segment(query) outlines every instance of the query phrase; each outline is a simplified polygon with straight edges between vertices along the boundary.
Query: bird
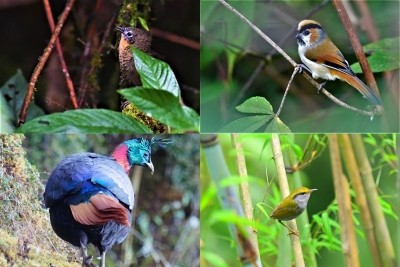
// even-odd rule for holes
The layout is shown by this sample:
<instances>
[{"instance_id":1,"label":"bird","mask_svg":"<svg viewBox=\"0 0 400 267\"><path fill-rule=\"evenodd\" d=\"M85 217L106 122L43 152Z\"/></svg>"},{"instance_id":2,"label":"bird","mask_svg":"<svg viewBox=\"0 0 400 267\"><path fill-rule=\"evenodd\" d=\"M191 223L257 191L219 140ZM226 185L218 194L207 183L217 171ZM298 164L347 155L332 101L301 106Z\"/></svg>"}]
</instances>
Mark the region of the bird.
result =
<instances>
[{"instance_id":1,"label":"bird","mask_svg":"<svg viewBox=\"0 0 400 267\"><path fill-rule=\"evenodd\" d=\"M45 188L44 197L45 207L49 209L51 226L56 233L61 239L81 248L83 259L81 267L96 266L92 260L92 256L87 255L87 246L90 242L99 250L101 257L100 267L105 267L105 253L116 243L120 243L127 237L132 221L132 210L134 206L134 191L128 175L132 165L148 167L153 175L154 168L151 158L151 147L153 143L164 147L172 142L168 139L154 139L136 138L124 142L116 147L110 157L92 153L79 153L68 156L59 163L51 174Z\"/></svg>"},{"instance_id":2,"label":"bird","mask_svg":"<svg viewBox=\"0 0 400 267\"><path fill-rule=\"evenodd\" d=\"M305 187L301 187L296 189L292 192L276 206L269 217L275 219L281 224L289 230L289 235L294 234L300 237L299 232L293 230L289 228L289 227L282 223L282 220L287 221L291 220L296 218L303 213L307 206L310 196L312 192L318 189L309 189Z\"/></svg>"},{"instance_id":3,"label":"bird","mask_svg":"<svg viewBox=\"0 0 400 267\"><path fill-rule=\"evenodd\" d=\"M321 78L327 80L333 80L338 79L346 82L355 88L371 102L382 107L382 102L379 96L366 85L357 77L340 51L331 40L325 31L319 23L313 20L301 20L298 25L296 38L298 46L298 53L303 64L298 64L309 71L314 79ZM320 91L326 82L319 86L318 91Z\"/></svg>"},{"instance_id":4,"label":"bird","mask_svg":"<svg viewBox=\"0 0 400 267\"><path fill-rule=\"evenodd\" d=\"M130 48L131 46L140 50L148 54L148 55L152 55L153 53L151 49L151 40L149 34L145 31L141 29L134 27L121 27L117 26L116 29L121 33L121 37L118 50L119 55L119 59L121 74L121 84L122 88L126 88L132 86L141 86L142 84L138 73L135 66L132 52Z\"/></svg>"}]
</instances>

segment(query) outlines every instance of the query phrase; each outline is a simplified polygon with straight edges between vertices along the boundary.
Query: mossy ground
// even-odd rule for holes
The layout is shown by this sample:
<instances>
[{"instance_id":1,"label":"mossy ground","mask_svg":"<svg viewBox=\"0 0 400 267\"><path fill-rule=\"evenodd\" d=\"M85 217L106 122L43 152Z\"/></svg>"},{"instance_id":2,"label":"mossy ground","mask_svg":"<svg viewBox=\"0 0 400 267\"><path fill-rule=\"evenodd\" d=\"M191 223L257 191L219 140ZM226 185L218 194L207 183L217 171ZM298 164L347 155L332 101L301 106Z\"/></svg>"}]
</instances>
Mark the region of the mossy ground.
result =
<instances>
[{"instance_id":1,"label":"mossy ground","mask_svg":"<svg viewBox=\"0 0 400 267\"><path fill-rule=\"evenodd\" d=\"M122 112L123 113L134 118L144 125L150 129L156 134L161 133L165 133L166 131L166 126L163 124L152 118L148 116L131 103L125 107Z\"/></svg>"},{"instance_id":2,"label":"mossy ground","mask_svg":"<svg viewBox=\"0 0 400 267\"><path fill-rule=\"evenodd\" d=\"M25 158L25 151L21 146L24 136L16 134L8 134L6 135L0 135L0 146L1 150L0 159L0 165L3 169L0 173L0 267L11 266L79 266L79 251L69 246L68 244L57 237L52 229L50 224L48 211L43 208L39 200L43 192L43 186L39 178L39 174L34 166L31 165Z\"/></svg>"}]
</instances>

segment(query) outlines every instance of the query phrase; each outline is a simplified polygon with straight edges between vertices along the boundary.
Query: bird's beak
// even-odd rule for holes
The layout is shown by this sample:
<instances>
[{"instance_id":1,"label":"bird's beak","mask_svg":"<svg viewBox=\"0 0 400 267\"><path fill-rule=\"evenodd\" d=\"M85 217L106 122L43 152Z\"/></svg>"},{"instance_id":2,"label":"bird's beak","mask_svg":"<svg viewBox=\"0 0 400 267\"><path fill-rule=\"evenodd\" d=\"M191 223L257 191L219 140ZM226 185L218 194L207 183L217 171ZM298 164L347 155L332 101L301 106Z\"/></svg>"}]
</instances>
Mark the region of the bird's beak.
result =
<instances>
[{"instance_id":1,"label":"bird's beak","mask_svg":"<svg viewBox=\"0 0 400 267\"><path fill-rule=\"evenodd\" d=\"M122 33L123 33L124 29L125 28L121 27L117 26L116 29Z\"/></svg>"},{"instance_id":2,"label":"bird's beak","mask_svg":"<svg viewBox=\"0 0 400 267\"><path fill-rule=\"evenodd\" d=\"M298 38L299 40L299 34L298 34L295 36L297 40ZM117 28L118 28L118 27L117 26Z\"/></svg>"},{"instance_id":3,"label":"bird's beak","mask_svg":"<svg viewBox=\"0 0 400 267\"><path fill-rule=\"evenodd\" d=\"M147 165L151 170L151 174L153 175L154 171L154 167L152 163L153 162L148 162L150 163L146 163Z\"/></svg>"},{"instance_id":4,"label":"bird's beak","mask_svg":"<svg viewBox=\"0 0 400 267\"><path fill-rule=\"evenodd\" d=\"M316 189L310 189L310 193L313 193L311 192L318 190Z\"/></svg>"}]
</instances>

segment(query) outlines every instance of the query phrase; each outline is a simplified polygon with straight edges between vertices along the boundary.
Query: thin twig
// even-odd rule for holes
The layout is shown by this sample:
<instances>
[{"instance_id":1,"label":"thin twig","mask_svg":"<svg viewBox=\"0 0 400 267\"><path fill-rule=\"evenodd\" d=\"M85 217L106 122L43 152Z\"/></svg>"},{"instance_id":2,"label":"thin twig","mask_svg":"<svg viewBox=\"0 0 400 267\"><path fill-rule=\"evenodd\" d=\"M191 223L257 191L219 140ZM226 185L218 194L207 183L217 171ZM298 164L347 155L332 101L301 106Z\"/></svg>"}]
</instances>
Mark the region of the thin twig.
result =
<instances>
[{"instance_id":1,"label":"thin twig","mask_svg":"<svg viewBox=\"0 0 400 267\"><path fill-rule=\"evenodd\" d=\"M75 1L76 0L69 0L66 6L57 23L57 25L47 46L44 51L44 53L34 71L29 82L26 95L24 101L24 102L19 115L18 124L20 126L25 123L27 113L29 105L34 93L34 88L38 78L42 70L50 55L56 41L60 33L66 19Z\"/></svg>"},{"instance_id":2,"label":"thin twig","mask_svg":"<svg viewBox=\"0 0 400 267\"><path fill-rule=\"evenodd\" d=\"M287 86L283 97L279 108L277 112L276 111L276 116L279 117L279 115L283 107L284 101L288 92L290 86L295 76L299 70L301 68L298 66L297 65L294 69L294 70L290 79Z\"/></svg>"},{"instance_id":3,"label":"thin twig","mask_svg":"<svg viewBox=\"0 0 400 267\"><path fill-rule=\"evenodd\" d=\"M78 107L77 99L75 94L75 90L70 76L64 59L60 42L58 38L56 40L56 47L62 69L63 74L64 73L67 85L70 95L72 103L75 109L79 108ZM49 0L43 0L47 17L50 25L51 31L53 32L55 28L54 18L53 18L50 5Z\"/></svg>"},{"instance_id":4,"label":"thin twig","mask_svg":"<svg viewBox=\"0 0 400 267\"><path fill-rule=\"evenodd\" d=\"M217 0L222 4L230 10L241 19L247 23L250 27L272 46L284 57L295 67L299 65L289 56L275 43L259 29L254 25L246 18L242 15L235 9L223 0ZM339 105L345 108L349 109L358 113L362 115L373 117L375 115L383 113L379 108L369 112L360 110L356 108L350 106L339 100L329 93L326 89L322 88L321 92L325 94L329 98ZM303 76L313 84L318 89L320 85L307 74L303 70Z\"/></svg>"},{"instance_id":5,"label":"thin twig","mask_svg":"<svg viewBox=\"0 0 400 267\"><path fill-rule=\"evenodd\" d=\"M245 85L243 86L238 95L235 99L232 105L236 107L236 103L240 100L250 87L263 68L266 62L263 59L258 65ZM287 42L290 37L292 37L297 28L296 24L295 26L292 27L278 43L278 46L281 47ZM315 13L329 2L329 0L324 0L324 1L314 8L301 19L304 19L308 18ZM275 54L278 50L272 49L266 57L267 60L271 59Z\"/></svg>"},{"instance_id":6,"label":"thin twig","mask_svg":"<svg viewBox=\"0 0 400 267\"><path fill-rule=\"evenodd\" d=\"M171 42L179 44L196 50L200 50L200 43L195 41L181 36L152 27L151 30L152 36L165 39Z\"/></svg>"}]
</instances>

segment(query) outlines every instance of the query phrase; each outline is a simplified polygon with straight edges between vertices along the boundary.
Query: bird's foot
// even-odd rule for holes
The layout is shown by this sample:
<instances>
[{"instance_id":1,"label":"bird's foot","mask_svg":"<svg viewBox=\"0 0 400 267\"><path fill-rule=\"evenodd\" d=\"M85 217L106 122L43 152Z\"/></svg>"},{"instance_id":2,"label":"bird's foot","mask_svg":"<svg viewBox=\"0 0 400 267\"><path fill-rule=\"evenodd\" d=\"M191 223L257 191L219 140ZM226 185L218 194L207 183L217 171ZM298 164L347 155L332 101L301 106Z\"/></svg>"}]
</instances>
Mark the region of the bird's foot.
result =
<instances>
[{"instance_id":1,"label":"bird's foot","mask_svg":"<svg viewBox=\"0 0 400 267\"><path fill-rule=\"evenodd\" d=\"M300 235L298 231L290 230L288 234L286 235L288 236L293 234L299 237L300 239Z\"/></svg>"},{"instance_id":2,"label":"bird's foot","mask_svg":"<svg viewBox=\"0 0 400 267\"><path fill-rule=\"evenodd\" d=\"M90 255L86 257L83 257L82 267L97 267L99 266L95 264L92 260L93 257L94 256Z\"/></svg>"},{"instance_id":3,"label":"bird's foot","mask_svg":"<svg viewBox=\"0 0 400 267\"><path fill-rule=\"evenodd\" d=\"M306 66L307 65L301 64L296 65L299 67L298 73L301 73L303 70L303 68L307 70L311 73L313 72Z\"/></svg>"},{"instance_id":4,"label":"bird's foot","mask_svg":"<svg viewBox=\"0 0 400 267\"><path fill-rule=\"evenodd\" d=\"M319 84L318 91L318 95L319 93L323 87L327 82L328 81L323 82L325 83Z\"/></svg>"},{"instance_id":5,"label":"bird's foot","mask_svg":"<svg viewBox=\"0 0 400 267\"><path fill-rule=\"evenodd\" d=\"M125 101L121 104L120 109L122 110L127 107L130 103L129 101Z\"/></svg>"}]
</instances>

